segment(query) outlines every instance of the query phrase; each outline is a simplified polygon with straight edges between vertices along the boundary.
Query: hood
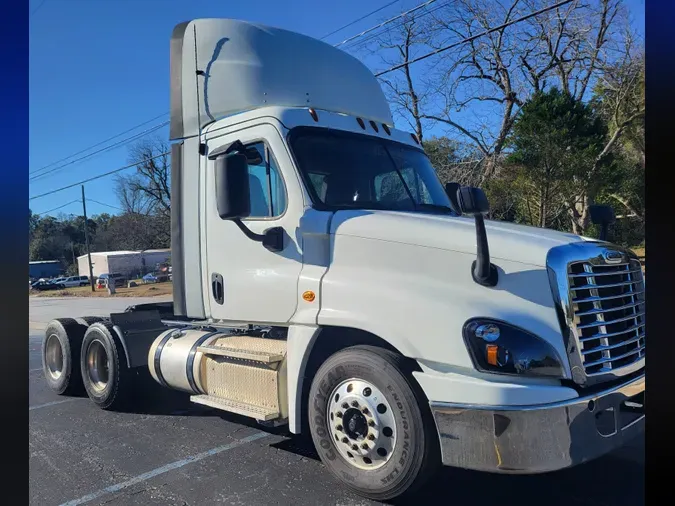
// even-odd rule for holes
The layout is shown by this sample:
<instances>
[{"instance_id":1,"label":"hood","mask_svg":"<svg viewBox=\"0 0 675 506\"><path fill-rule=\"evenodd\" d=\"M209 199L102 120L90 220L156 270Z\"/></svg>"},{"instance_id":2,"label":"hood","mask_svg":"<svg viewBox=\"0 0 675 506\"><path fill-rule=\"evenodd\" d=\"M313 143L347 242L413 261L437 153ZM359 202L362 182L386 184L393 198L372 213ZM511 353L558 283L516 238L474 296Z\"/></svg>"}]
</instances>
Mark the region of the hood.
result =
<instances>
[{"instance_id":1,"label":"hood","mask_svg":"<svg viewBox=\"0 0 675 506\"><path fill-rule=\"evenodd\" d=\"M474 218L443 215L389 211L344 210L336 212L331 224L331 234L389 241L476 255L476 235ZM485 220L491 260L501 259L544 267L546 263L547 254L550 249L560 245L588 240L574 234L504 222Z\"/></svg>"}]
</instances>

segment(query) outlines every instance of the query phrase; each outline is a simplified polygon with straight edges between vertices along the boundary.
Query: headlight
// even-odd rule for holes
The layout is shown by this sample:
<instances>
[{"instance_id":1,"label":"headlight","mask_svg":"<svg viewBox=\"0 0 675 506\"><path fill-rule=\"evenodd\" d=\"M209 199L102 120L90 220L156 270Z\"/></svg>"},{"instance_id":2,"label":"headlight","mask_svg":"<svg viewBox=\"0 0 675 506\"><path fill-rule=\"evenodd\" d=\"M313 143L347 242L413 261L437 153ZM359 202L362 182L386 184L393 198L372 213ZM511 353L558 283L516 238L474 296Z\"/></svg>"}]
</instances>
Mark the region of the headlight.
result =
<instances>
[{"instance_id":1,"label":"headlight","mask_svg":"<svg viewBox=\"0 0 675 506\"><path fill-rule=\"evenodd\" d=\"M564 377L564 371L561 360L553 347L542 339L524 330L501 321L485 318L475 318L466 322L463 329L464 338L475 365L478 370L485 372L502 374L553 377L560 378Z\"/></svg>"}]
</instances>

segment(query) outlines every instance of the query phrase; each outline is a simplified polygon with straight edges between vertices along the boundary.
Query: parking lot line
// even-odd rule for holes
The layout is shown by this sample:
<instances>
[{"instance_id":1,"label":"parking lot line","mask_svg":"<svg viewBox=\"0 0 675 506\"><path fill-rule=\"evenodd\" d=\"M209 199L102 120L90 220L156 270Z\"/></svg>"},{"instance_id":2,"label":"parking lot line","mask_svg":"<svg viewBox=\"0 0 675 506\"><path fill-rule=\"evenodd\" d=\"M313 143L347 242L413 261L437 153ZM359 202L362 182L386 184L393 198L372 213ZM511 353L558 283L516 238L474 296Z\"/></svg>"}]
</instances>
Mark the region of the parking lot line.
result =
<instances>
[{"instance_id":1,"label":"parking lot line","mask_svg":"<svg viewBox=\"0 0 675 506\"><path fill-rule=\"evenodd\" d=\"M82 400L82 398L73 398L69 399L63 399L65 400L54 401L29 407L29 411L30 411L47 407L64 403L78 400Z\"/></svg>"},{"instance_id":2,"label":"parking lot line","mask_svg":"<svg viewBox=\"0 0 675 506\"><path fill-rule=\"evenodd\" d=\"M146 481L154 477L182 467L186 465L243 445L268 436L270 434L263 432L259 432L249 436L235 441L226 445L218 447L212 449L160 467L142 474L123 482L104 488L80 498L69 501L59 506L74 506L86 503L99 498L104 495L117 492L139 483Z\"/></svg>"}]
</instances>

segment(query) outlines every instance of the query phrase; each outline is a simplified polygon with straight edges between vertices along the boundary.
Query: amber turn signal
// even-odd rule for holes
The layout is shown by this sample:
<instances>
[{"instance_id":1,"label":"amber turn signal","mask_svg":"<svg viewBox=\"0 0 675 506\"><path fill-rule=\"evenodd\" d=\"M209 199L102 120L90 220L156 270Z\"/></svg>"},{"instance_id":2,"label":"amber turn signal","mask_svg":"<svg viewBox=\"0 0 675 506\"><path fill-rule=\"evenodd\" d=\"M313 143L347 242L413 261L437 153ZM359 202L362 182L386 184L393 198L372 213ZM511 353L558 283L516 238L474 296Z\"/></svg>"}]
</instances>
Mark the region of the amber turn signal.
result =
<instances>
[{"instance_id":1,"label":"amber turn signal","mask_svg":"<svg viewBox=\"0 0 675 506\"><path fill-rule=\"evenodd\" d=\"M491 365L495 366L499 365L498 362L498 345L486 345L486 356L487 362Z\"/></svg>"}]
</instances>

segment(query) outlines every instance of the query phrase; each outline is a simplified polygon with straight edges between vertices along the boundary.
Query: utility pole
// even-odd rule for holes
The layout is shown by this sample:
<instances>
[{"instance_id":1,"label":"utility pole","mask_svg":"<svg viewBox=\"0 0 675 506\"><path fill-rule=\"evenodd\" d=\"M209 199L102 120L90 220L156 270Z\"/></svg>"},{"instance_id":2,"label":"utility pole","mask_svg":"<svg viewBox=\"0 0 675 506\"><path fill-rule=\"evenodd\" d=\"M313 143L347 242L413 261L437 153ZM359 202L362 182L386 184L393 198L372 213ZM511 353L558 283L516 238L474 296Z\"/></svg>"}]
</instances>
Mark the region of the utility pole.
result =
<instances>
[{"instance_id":1,"label":"utility pole","mask_svg":"<svg viewBox=\"0 0 675 506\"><path fill-rule=\"evenodd\" d=\"M82 199L84 219L84 223L85 241L88 260L89 272L89 279L92 292L95 291L93 275L93 270L92 266L90 249L88 233L87 222L86 206L84 185L81 186L82 192Z\"/></svg>"}]
</instances>

